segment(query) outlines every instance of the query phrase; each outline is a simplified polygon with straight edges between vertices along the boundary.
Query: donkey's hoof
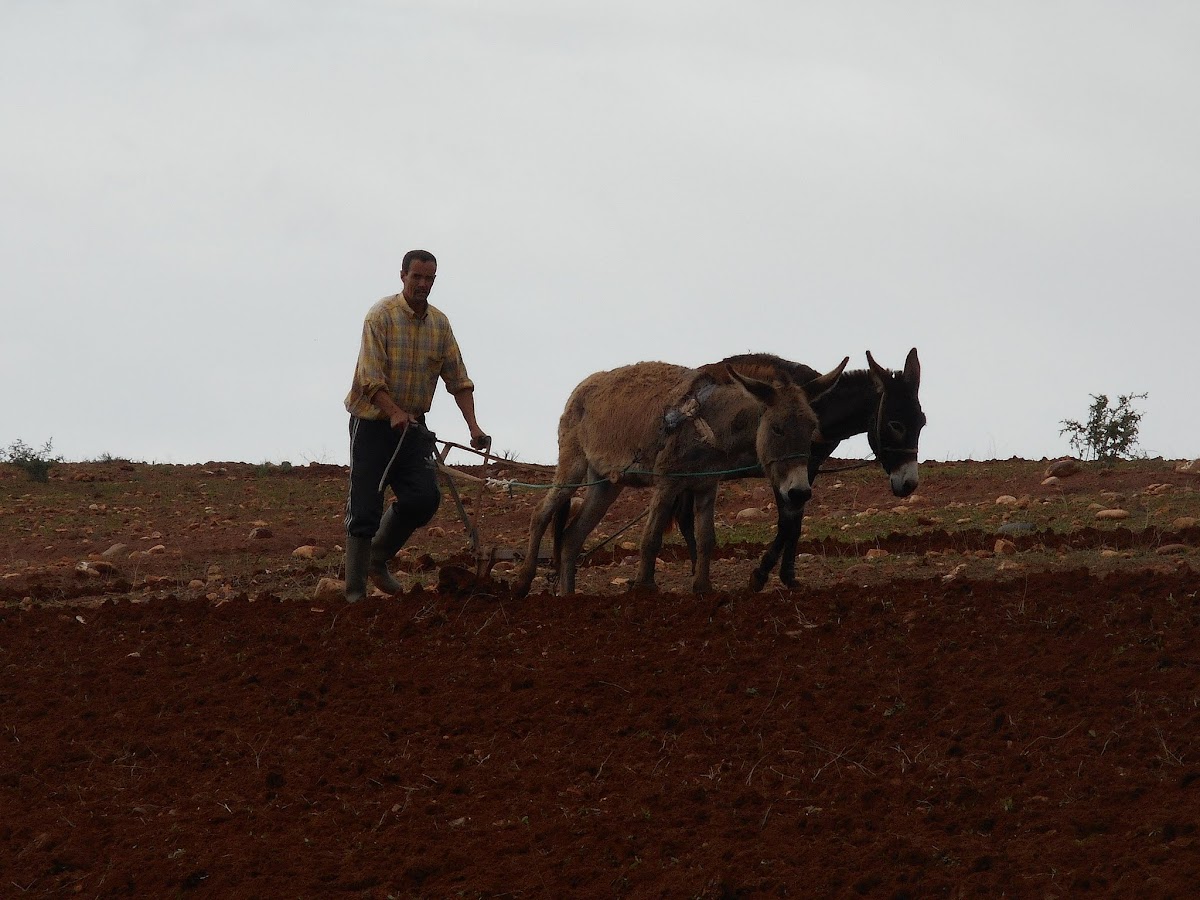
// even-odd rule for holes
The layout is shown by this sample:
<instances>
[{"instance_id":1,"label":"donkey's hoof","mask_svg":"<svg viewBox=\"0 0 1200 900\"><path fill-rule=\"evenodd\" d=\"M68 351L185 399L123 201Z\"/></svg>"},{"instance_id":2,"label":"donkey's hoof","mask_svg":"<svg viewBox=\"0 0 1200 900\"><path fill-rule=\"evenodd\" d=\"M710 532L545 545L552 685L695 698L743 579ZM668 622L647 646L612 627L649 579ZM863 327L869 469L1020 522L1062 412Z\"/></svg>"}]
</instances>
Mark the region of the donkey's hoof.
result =
<instances>
[{"instance_id":1,"label":"donkey's hoof","mask_svg":"<svg viewBox=\"0 0 1200 900\"><path fill-rule=\"evenodd\" d=\"M628 586L627 591L628 593L640 595L651 595L659 593L659 589L656 583L652 582L641 582L631 581Z\"/></svg>"},{"instance_id":2,"label":"donkey's hoof","mask_svg":"<svg viewBox=\"0 0 1200 900\"><path fill-rule=\"evenodd\" d=\"M756 591L761 591L765 586L769 577L769 573L765 573L757 569L752 572L750 582L751 590Z\"/></svg>"}]
</instances>

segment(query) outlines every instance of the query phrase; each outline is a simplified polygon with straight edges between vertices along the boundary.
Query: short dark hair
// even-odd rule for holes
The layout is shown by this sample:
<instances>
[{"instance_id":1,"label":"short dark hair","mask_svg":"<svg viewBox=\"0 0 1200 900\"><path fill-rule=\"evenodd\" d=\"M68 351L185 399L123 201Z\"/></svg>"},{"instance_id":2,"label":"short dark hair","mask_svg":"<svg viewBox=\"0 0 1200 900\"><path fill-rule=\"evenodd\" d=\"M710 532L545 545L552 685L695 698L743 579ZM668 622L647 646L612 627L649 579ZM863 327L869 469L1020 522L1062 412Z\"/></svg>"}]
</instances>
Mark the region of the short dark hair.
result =
<instances>
[{"instance_id":1,"label":"short dark hair","mask_svg":"<svg viewBox=\"0 0 1200 900\"><path fill-rule=\"evenodd\" d=\"M407 274L413 261L428 262L432 262L436 267L437 261L434 255L428 251L419 249L407 251L402 260L401 275Z\"/></svg>"}]
</instances>

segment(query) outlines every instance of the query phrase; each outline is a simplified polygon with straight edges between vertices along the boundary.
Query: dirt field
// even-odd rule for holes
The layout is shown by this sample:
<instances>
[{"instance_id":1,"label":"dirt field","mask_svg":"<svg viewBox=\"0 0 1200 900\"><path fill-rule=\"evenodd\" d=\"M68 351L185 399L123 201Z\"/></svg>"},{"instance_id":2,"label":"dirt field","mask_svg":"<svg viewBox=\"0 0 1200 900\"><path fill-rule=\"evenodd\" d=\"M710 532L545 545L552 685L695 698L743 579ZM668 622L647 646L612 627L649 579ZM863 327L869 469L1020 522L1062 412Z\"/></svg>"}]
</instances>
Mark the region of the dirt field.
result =
<instances>
[{"instance_id":1,"label":"dirt field","mask_svg":"<svg viewBox=\"0 0 1200 900\"><path fill-rule=\"evenodd\" d=\"M1200 880L1200 477L1163 460L1128 462L1043 485L1048 460L924 464L918 494L898 502L877 467L828 472L817 481L801 547L802 589L745 590L775 517L762 482L732 483L721 491L717 593L694 598L677 538L664 549L658 596L627 594L637 523L592 554L579 576L580 595L557 599L538 580L529 599L511 599L507 560L480 579L452 498L398 561L410 592L357 605L315 597L320 579L340 577L345 470L330 466L79 464L57 466L48 485L0 465L0 897L283 897L1192 897ZM538 489L482 494L466 481L460 488L487 547L520 548ZM628 490L602 525L605 538L636 517L645 496ZM511 465L486 473L534 484L550 475Z\"/></svg>"}]
</instances>

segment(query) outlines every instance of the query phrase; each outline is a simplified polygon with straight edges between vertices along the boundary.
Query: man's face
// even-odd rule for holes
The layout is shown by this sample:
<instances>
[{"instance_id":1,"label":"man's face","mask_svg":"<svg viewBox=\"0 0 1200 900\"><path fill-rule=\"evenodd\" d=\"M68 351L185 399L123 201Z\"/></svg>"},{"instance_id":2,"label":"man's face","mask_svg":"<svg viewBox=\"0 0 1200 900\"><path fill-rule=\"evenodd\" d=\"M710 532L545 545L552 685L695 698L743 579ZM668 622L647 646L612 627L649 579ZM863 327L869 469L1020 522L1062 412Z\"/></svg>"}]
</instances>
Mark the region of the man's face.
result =
<instances>
[{"instance_id":1,"label":"man's face","mask_svg":"<svg viewBox=\"0 0 1200 900\"><path fill-rule=\"evenodd\" d=\"M407 301L426 302L433 285L436 275L436 263L428 261L413 260L410 264L408 271L400 276L404 286L403 295Z\"/></svg>"}]
</instances>

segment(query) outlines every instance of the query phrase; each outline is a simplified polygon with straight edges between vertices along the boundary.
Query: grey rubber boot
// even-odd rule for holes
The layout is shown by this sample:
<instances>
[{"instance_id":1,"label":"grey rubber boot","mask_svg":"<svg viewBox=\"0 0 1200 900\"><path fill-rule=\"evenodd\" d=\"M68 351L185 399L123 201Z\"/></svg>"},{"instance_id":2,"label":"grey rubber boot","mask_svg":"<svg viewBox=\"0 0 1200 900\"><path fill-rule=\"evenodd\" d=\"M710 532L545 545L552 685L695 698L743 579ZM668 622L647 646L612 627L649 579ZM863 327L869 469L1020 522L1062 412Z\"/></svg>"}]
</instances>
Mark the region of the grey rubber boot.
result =
<instances>
[{"instance_id":1,"label":"grey rubber boot","mask_svg":"<svg viewBox=\"0 0 1200 900\"><path fill-rule=\"evenodd\" d=\"M397 524L394 505L389 505L383 514L380 525L371 543L370 561L368 571L372 583L385 593L394 594L403 593L404 585L393 577L387 567L387 563L403 545L411 534L411 530Z\"/></svg>"},{"instance_id":2,"label":"grey rubber boot","mask_svg":"<svg viewBox=\"0 0 1200 900\"><path fill-rule=\"evenodd\" d=\"M345 595L347 602L355 603L366 599L368 570L371 554L371 540L366 538L347 536L345 552Z\"/></svg>"}]
</instances>

